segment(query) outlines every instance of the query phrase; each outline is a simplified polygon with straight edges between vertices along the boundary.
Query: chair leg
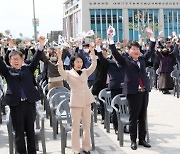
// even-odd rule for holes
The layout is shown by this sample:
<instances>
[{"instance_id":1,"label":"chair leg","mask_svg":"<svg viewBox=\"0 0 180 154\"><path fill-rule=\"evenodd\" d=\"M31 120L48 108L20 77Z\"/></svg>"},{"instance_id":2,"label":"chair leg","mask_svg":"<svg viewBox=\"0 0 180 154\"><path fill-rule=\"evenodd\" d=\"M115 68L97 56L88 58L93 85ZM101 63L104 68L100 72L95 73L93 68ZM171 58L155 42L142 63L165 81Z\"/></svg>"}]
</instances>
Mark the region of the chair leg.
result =
<instances>
[{"instance_id":1,"label":"chair leg","mask_svg":"<svg viewBox=\"0 0 180 154\"><path fill-rule=\"evenodd\" d=\"M41 138L42 146L43 154L46 154L46 147L45 140L44 131L41 131Z\"/></svg>"},{"instance_id":2,"label":"chair leg","mask_svg":"<svg viewBox=\"0 0 180 154\"><path fill-rule=\"evenodd\" d=\"M179 84L177 84L177 98L179 98ZM177 80L177 82L178 82L178 81Z\"/></svg>"},{"instance_id":3,"label":"chair leg","mask_svg":"<svg viewBox=\"0 0 180 154\"><path fill-rule=\"evenodd\" d=\"M38 139L38 135L35 135L35 141L36 151L39 151Z\"/></svg>"},{"instance_id":4,"label":"chair leg","mask_svg":"<svg viewBox=\"0 0 180 154\"><path fill-rule=\"evenodd\" d=\"M63 126L61 129L61 154L65 154L65 150L66 142L65 144L66 139L66 135L65 132L66 134L65 129Z\"/></svg>"},{"instance_id":5,"label":"chair leg","mask_svg":"<svg viewBox=\"0 0 180 154\"><path fill-rule=\"evenodd\" d=\"M106 130L109 134L110 132L110 113L108 111L107 113L106 126Z\"/></svg>"},{"instance_id":6,"label":"chair leg","mask_svg":"<svg viewBox=\"0 0 180 154\"><path fill-rule=\"evenodd\" d=\"M119 131L118 129L119 141L120 147L123 147L124 135L124 128L122 124L118 125L120 126Z\"/></svg>"},{"instance_id":7,"label":"chair leg","mask_svg":"<svg viewBox=\"0 0 180 154\"><path fill-rule=\"evenodd\" d=\"M14 154L14 151L13 146L14 144L13 141L14 143L13 138L13 133L11 132L13 132L12 128L8 125L7 126L8 132L9 146L9 154Z\"/></svg>"},{"instance_id":8,"label":"chair leg","mask_svg":"<svg viewBox=\"0 0 180 154\"><path fill-rule=\"evenodd\" d=\"M97 109L98 111L96 101L94 104L93 102L94 114L94 122L97 123L97 111L98 113Z\"/></svg>"},{"instance_id":9,"label":"chair leg","mask_svg":"<svg viewBox=\"0 0 180 154\"><path fill-rule=\"evenodd\" d=\"M53 139L57 139L57 121L55 117L52 119L54 119L53 122Z\"/></svg>"}]
</instances>

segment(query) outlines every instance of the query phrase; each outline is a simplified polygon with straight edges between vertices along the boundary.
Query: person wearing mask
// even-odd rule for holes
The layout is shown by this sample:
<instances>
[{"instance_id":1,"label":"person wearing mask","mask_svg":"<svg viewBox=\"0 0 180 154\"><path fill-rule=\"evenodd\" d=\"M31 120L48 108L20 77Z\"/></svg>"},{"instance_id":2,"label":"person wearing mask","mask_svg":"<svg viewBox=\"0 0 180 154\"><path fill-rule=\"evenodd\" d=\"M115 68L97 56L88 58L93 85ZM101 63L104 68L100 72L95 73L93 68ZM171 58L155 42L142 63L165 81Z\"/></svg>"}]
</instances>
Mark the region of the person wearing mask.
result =
<instances>
[{"instance_id":1,"label":"person wearing mask","mask_svg":"<svg viewBox=\"0 0 180 154\"><path fill-rule=\"evenodd\" d=\"M170 75L170 74L173 70L174 58L174 53L169 51L168 49L164 48L160 51L157 50L156 52L160 60L159 67L159 71L160 75L159 73L158 84L159 82L158 86L159 90L161 90L163 94L170 94L169 90L172 90L174 86L173 79Z\"/></svg>"},{"instance_id":2,"label":"person wearing mask","mask_svg":"<svg viewBox=\"0 0 180 154\"><path fill-rule=\"evenodd\" d=\"M79 44L79 49L78 53L83 57L84 62L83 67L87 68L91 65L92 61L91 63L90 50L90 46L89 48L90 44L84 43L82 45L82 41L77 42L79 43L78 46ZM89 88L91 88L93 84L96 74L94 73L97 71L95 71L89 76L88 80L88 84ZM94 44L94 42L91 42L91 44Z\"/></svg>"},{"instance_id":3,"label":"person wearing mask","mask_svg":"<svg viewBox=\"0 0 180 154\"><path fill-rule=\"evenodd\" d=\"M35 137L34 127L34 123L36 116L36 111L35 102L39 100L40 96L35 86L33 81L34 77L33 75L35 71L41 57L42 52L45 41L45 39L42 35L39 39L40 46L39 46L30 65L22 65L24 60L21 52L20 52L16 50L11 51L9 55L9 59L10 67L5 64L1 59L0 62L0 73L5 77L7 84L7 89L3 100L4 105L8 105L10 108L10 114L12 121L13 128L15 132L16 152L20 154L24 154L27 153L32 154L36 154ZM27 141L25 142L25 134L26 132ZM25 144L25 143L27 143L27 148Z\"/></svg>"},{"instance_id":4,"label":"person wearing mask","mask_svg":"<svg viewBox=\"0 0 180 154\"><path fill-rule=\"evenodd\" d=\"M100 38L99 41L97 38L96 48L98 56L100 60L107 70L109 77L109 81L108 88L110 89L111 93L111 98L113 99L116 95L121 94L122 94L122 84L124 81L124 70L122 66L116 59L112 54L112 58L105 58L102 53L102 51L100 47L101 43L101 42ZM117 116L115 111L113 108L112 118L113 126L116 134L118 134L118 125ZM121 53L120 49L119 52Z\"/></svg>"},{"instance_id":5,"label":"person wearing mask","mask_svg":"<svg viewBox=\"0 0 180 154\"><path fill-rule=\"evenodd\" d=\"M92 62L89 68L85 69L87 68L82 69L83 67L84 62L82 57L80 56L82 55L76 54L77 55L71 57L70 62L70 64L72 68L71 70L64 70L62 61L61 56L62 58L62 51L58 50L58 60L59 64L58 69L63 79L64 79L68 82L71 89L70 104L70 109L72 121L72 151L74 154L78 153L80 154L80 122L82 119L83 131L82 148L84 153L86 154L90 154L90 147L91 149L90 142L90 133L91 113L91 104L95 101L93 96L88 86L87 82L88 78L94 71L96 67L97 63L97 59L94 51L95 47L92 45L90 45L90 53Z\"/></svg>"},{"instance_id":6,"label":"person wearing mask","mask_svg":"<svg viewBox=\"0 0 180 154\"><path fill-rule=\"evenodd\" d=\"M149 34L150 38L150 43L149 52L147 52L144 55L140 56L140 46L138 42L131 42L129 46L128 57L124 57L120 55L117 51L114 43L112 34L108 32L108 37L110 44L110 48L114 57L115 57L118 62L119 63L124 67L125 71L125 75L123 88L123 92L126 96L128 101L129 111L130 116L129 119L129 128L131 143L131 147L132 151L137 149L137 145L136 141L137 137L137 125L138 127L138 131L139 145L149 148L152 146L145 141L146 131L146 122L147 110L150 87L149 82L146 71L146 62L152 54L154 50L155 46L155 42L154 33L151 28L146 28L146 32Z\"/></svg>"},{"instance_id":7,"label":"person wearing mask","mask_svg":"<svg viewBox=\"0 0 180 154\"><path fill-rule=\"evenodd\" d=\"M48 90L49 90L54 87L59 87L63 86L63 80L58 71L58 66L57 62L58 60L57 55L55 51L53 51L52 50L51 55L48 60L47 56L46 56L44 52L42 55L42 59L46 66L47 66L47 70L48 84Z\"/></svg>"}]
</instances>

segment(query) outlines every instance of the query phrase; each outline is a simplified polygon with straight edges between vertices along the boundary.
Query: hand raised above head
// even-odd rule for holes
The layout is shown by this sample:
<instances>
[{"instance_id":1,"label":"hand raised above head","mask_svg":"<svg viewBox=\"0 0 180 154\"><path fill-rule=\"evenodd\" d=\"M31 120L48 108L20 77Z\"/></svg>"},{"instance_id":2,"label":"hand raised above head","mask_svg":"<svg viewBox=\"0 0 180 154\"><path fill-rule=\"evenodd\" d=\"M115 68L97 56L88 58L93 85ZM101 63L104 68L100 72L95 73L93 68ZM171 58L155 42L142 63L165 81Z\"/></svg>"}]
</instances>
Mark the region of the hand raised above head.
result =
<instances>
[{"instance_id":1,"label":"hand raised above head","mask_svg":"<svg viewBox=\"0 0 180 154\"><path fill-rule=\"evenodd\" d=\"M57 48L56 52L59 60L61 60L62 54L62 52L60 48Z\"/></svg>"},{"instance_id":2,"label":"hand raised above head","mask_svg":"<svg viewBox=\"0 0 180 154\"><path fill-rule=\"evenodd\" d=\"M154 37L154 33L152 29L153 28L148 27L146 28L146 32L150 37Z\"/></svg>"},{"instance_id":3,"label":"hand raised above head","mask_svg":"<svg viewBox=\"0 0 180 154\"><path fill-rule=\"evenodd\" d=\"M107 34L108 40L113 40L113 35L110 33Z\"/></svg>"},{"instance_id":4,"label":"hand raised above head","mask_svg":"<svg viewBox=\"0 0 180 154\"><path fill-rule=\"evenodd\" d=\"M40 45L44 46L45 42L46 41L44 36L40 36L38 40L39 40Z\"/></svg>"},{"instance_id":5,"label":"hand raised above head","mask_svg":"<svg viewBox=\"0 0 180 154\"><path fill-rule=\"evenodd\" d=\"M96 46L100 46L102 42L101 39L102 38L96 38Z\"/></svg>"}]
</instances>

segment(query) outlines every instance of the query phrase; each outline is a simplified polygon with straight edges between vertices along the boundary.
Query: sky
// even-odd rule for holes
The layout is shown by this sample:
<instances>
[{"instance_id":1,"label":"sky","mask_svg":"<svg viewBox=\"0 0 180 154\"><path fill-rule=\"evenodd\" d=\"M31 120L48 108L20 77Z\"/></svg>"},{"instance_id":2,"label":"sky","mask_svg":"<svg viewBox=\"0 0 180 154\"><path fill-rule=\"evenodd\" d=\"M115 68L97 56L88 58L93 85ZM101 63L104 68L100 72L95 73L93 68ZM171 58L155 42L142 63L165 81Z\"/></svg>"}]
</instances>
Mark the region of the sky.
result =
<instances>
[{"instance_id":1,"label":"sky","mask_svg":"<svg viewBox=\"0 0 180 154\"><path fill-rule=\"evenodd\" d=\"M13 37L16 38L20 38L20 37L19 33L23 33L23 37L28 37L32 38L33 34L34 36L34 31L32 22L33 16L33 0L0 0L0 32L4 34L5 30L10 30ZM39 21L39 25L36 30L38 30L40 35L44 35L44 36L51 31L62 30L63 28L63 19L62 21L63 15L63 1L65 0L34 0L35 4L35 14L37 19L38 17Z\"/></svg>"}]
</instances>

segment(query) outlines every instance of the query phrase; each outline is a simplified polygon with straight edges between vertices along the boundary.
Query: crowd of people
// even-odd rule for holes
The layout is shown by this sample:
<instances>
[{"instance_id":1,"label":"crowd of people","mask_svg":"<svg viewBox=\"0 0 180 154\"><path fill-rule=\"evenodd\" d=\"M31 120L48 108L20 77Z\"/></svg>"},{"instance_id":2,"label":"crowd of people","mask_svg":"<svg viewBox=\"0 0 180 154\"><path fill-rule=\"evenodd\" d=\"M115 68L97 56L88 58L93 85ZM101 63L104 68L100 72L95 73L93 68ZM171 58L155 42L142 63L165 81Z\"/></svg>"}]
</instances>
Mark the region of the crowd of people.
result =
<instances>
[{"instance_id":1,"label":"crowd of people","mask_svg":"<svg viewBox=\"0 0 180 154\"><path fill-rule=\"evenodd\" d=\"M90 140L91 104L95 101L93 95L97 96L101 90L107 87L111 92L112 99L119 94L124 94L128 100L129 112L130 116L129 121L129 131L132 151L138 148L136 141L138 137L139 144L150 149L151 145L145 141L146 131L146 119L150 88L149 79L146 70L147 67L151 67L154 71L154 80L153 84L154 88L160 90L164 94L169 94L174 87L174 83L170 73L175 69L180 69L180 38L173 36L166 38L158 36L156 38L151 28L146 28L146 33L148 37L144 46L144 40L134 41L114 42L113 38L113 34L107 31L107 41L97 38L93 41L88 42L82 39L67 45L53 47L46 44L45 37L39 36L39 43L33 45L29 39L17 45L12 37L7 40L2 39L1 43L0 74L6 80L7 88L3 101L4 105L10 106L10 113L15 134L16 148L17 152L21 154L27 153L32 154L36 154L35 142L34 123L36 115L35 102L39 100L40 96L37 87L35 77L39 73L42 79L47 81L49 90L54 87L59 87L64 86L71 90L70 104L72 123L72 153L80 153L80 136L79 132L81 119L83 124L83 132L82 149L85 154L89 154L91 149ZM116 134L118 134L118 124L116 112L113 110L111 119ZM101 124L103 124L105 116L104 109L104 104L99 100L100 104L99 111L102 118ZM24 133L26 131L27 141L27 150L25 144Z\"/></svg>"}]
</instances>

